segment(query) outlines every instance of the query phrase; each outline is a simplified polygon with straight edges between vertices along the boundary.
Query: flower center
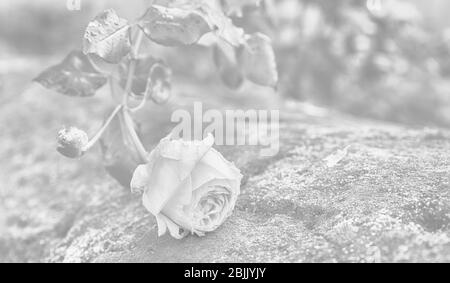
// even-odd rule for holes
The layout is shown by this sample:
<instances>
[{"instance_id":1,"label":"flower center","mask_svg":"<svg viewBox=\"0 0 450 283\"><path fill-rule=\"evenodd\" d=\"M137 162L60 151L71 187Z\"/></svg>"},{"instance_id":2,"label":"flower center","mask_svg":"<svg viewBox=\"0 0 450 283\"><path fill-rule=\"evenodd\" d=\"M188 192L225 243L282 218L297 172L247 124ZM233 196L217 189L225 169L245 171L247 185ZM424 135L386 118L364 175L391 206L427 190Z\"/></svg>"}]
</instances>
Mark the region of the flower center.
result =
<instances>
[{"instance_id":1,"label":"flower center","mask_svg":"<svg viewBox=\"0 0 450 283\"><path fill-rule=\"evenodd\" d=\"M194 211L194 218L197 225L203 229L214 230L217 226L221 225L225 217L224 213L226 213L226 208L228 205L230 198L230 194L228 190L224 187L214 187L214 189L209 191L206 195L201 198L197 204Z\"/></svg>"}]
</instances>

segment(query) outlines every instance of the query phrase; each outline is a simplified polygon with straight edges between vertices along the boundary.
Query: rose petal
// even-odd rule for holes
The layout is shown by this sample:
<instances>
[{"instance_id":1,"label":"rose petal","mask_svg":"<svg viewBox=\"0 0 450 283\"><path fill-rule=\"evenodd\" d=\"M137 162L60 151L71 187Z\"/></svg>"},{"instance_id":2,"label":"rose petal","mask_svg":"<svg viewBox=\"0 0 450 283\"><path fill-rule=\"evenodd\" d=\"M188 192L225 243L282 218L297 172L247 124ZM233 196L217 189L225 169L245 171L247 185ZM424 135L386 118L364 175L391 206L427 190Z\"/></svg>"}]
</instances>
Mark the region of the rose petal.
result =
<instances>
[{"instance_id":1,"label":"rose petal","mask_svg":"<svg viewBox=\"0 0 450 283\"><path fill-rule=\"evenodd\" d=\"M216 150L212 148L202 159L198 164L195 169L192 173L192 178L193 186L194 190L200 187L210 181L216 179L221 179L238 180L239 184L242 177L240 171L234 164L228 161Z\"/></svg>"},{"instance_id":2,"label":"rose petal","mask_svg":"<svg viewBox=\"0 0 450 283\"><path fill-rule=\"evenodd\" d=\"M181 140L170 140L170 136L162 140L159 147L161 156L172 159L177 160L193 160L197 161L201 159L206 152L213 146L214 142L214 138L210 133L204 140L200 141L188 142Z\"/></svg>"},{"instance_id":3,"label":"rose petal","mask_svg":"<svg viewBox=\"0 0 450 283\"><path fill-rule=\"evenodd\" d=\"M205 155L211 148L214 143L214 139L212 135L207 135L209 136L202 141L198 142L186 142L181 140L173 141L167 143L161 144L160 153L163 157L179 161L179 165L178 168L180 173L181 179L183 179L190 175L193 170Z\"/></svg>"},{"instance_id":4,"label":"rose petal","mask_svg":"<svg viewBox=\"0 0 450 283\"><path fill-rule=\"evenodd\" d=\"M191 174L192 182L192 186L194 190L199 188L205 184L219 177L223 177L221 173L217 170L208 165L201 162L196 166L196 167Z\"/></svg>"},{"instance_id":5,"label":"rose petal","mask_svg":"<svg viewBox=\"0 0 450 283\"><path fill-rule=\"evenodd\" d=\"M158 236L160 237L166 234L167 230L166 217L163 216L163 214L158 214L157 216L156 214L156 218L158 229Z\"/></svg>"},{"instance_id":6,"label":"rose petal","mask_svg":"<svg viewBox=\"0 0 450 283\"><path fill-rule=\"evenodd\" d=\"M168 228L170 235L176 239L181 239L185 237L188 233L186 231L182 231L180 226L179 226L163 214L159 214L156 216L158 228L158 236L162 236L163 235L167 232L167 228Z\"/></svg>"},{"instance_id":7,"label":"rose petal","mask_svg":"<svg viewBox=\"0 0 450 283\"><path fill-rule=\"evenodd\" d=\"M157 217L158 232L160 236L169 231L174 238L180 239L190 232L201 236L218 228L233 211L240 190L241 174L234 164L229 162L217 151L212 148L214 141L214 136L210 135L202 141L189 142L181 140L172 140L171 136L165 137L149 156L149 163L138 167L134 174L131 184L134 191L143 191L143 203L147 210Z\"/></svg>"},{"instance_id":8,"label":"rose petal","mask_svg":"<svg viewBox=\"0 0 450 283\"><path fill-rule=\"evenodd\" d=\"M213 149L211 149L203 158L200 163L202 163L209 166L217 171L221 174L223 178L230 179L234 179L241 176L240 170L236 168L236 166L232 163L225 159L222 154L220 154L217 150Z\"/></svg>"},{"instance_id":9,"label":"rose petal","mask_svg":"<svg viewBox=\"0 0 450 283\"><path fill-rule=\"evenodd\" d=\"M188 230L192 232L192 221L190 216L189 218L189 213L186 213L185 208L191 204L192 200L192 182L190 177L188 177L179 188L178 191L179 193L175 194L173 198L169 201L163 209L162 212L175 223Z\"/></svg>"},{"instance_id":10,"label":"rose petal","mask_svg":"<svg viewBox=\"0 0 450 283\"><path fill-rule=\"evenodd\" d=\"M239 187L236 183L229 180L223 180L215 179L205 184L196 190L194 191L190 209L192 211L198 211L198 206L203 197L209 196L213 198L215 193L221 199L220 195L223 195L223 201L218 201L215 199L208 200L207 202L214 202L217 207L213 208L221 212L216 214L217 219L210 219L212 220L208 225L204 224L199 224L198 219L199 216L194 213L193 226L191 229L194 233L198 232L202 233L215 231L231 214L234 208L235 203L240 191ZM204 216L210 216L207 212Z\"/></svg>"},{"instance_id":11,"label":"rose petal","mask_svg":"<svg viewBox=\"0 0 450 283\"><path fill-rule=\"evenodd\" d=\"M177 161L164 159L156 161L154 165L159 170L153 170L150 174L149 178L149 182L143 195L143 202L146 208L155 216L160 213L169 200L174 196L183 180L180 180L177 165Z\"/></svg>"},{"instance_id":12,"label":"rose petal","mask_svg":"<svg viewBox=\"0 0 450 283\"><path fill-rule=\"evenodd\" d=\"M183 184L189 176L203 156L210 150L214 140L213 136L208 136L204 141L194 144L181 141L170 141L170 136L161 141L160 145L150 154L150 160L149 164L153 165L148 177L149 182L144 193L144 203L149 211L154 215L158 215L171 199L177 194L185 195L192 192L191 186L183 186ZM139 183L139 179L134 182ZM150 169L148 165L146 169Z\"/></svg>"},{"instance_id":13,"label":"rose petal","mask_svg":"<svg viewBox=\"0 0 450 283\"><path fill-rule=\"evenodd\" d=\"M169 208L172 207L176 205L184 206L190 204L192 199L192 179L189 175L180 185L177 190L175 194L169 201L165 206Z\"/></svg>"},{"instance_id":14,"label":"rose petal","mask_svg":"<svg viewBox=\"0 0 450 283\"><path fill-rule=\"evenodd\" d=\"M149 175L147 167L149 166L145 165L141 165L136 168L136 169L133 175L130 186L131 188L132 193L143 193L145 189L145 188L148 184L149 179Z\"/></svg>"},{"instance_id":15,"label":"rose petal","mask_svg":"<svg viewBox=\"0 0 450 283\"><path fill-rule=\"evenodd\" d=\"M157 148L151 152L148 157L149 162L146 164L138 166L135 171L132 178L130 186L133 193L135 192L138 193L143 193L145 189L149 182L150 174L152 172L154 165L154 164L157 159L158 154L159 156L159 151Z\"/></svg>"}]
</instances>

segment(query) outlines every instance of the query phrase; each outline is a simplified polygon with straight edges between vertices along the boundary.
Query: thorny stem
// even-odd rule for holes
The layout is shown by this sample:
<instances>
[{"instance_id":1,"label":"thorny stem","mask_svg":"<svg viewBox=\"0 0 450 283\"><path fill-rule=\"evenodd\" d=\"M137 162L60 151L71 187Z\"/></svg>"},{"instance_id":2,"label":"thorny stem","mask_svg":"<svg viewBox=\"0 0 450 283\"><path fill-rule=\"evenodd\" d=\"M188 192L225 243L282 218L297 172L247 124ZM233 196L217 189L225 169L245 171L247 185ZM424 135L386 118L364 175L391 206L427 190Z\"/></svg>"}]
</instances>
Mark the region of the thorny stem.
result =
<instances>
[{"instance_id":1,"label":"thorny stem","mask_svg":"<svg viewBox=\"0 0 450 283\"><path fill-rule=\"evenodd\" d=\"M135 44L134 49L132 49L131 53L132 57L136 58L138 56L140 49L144 36L144 32L140 29L138 29Z\"/></svg>"},{"instance_id":2,"label":"thorny stem","mask_svg":"<svg viewBox=\"0 0 450 283\"><path fill-rule=\"evenodd\" d=\"M108 80L109 80L109 82L110 94L113 100L118 102L120 99L116 94L115 88L114 85L114 77L112 76L110 76Z\"/></svg>"},{"instance_id":3,"label":"thorny stem","mask_svg":"<svg viewBox=\"0 0 450 283\"><path fill-rule=\"evenodd\" d=\"M123 105L118 105L108 118L102 127L96 134L88 143L83 149L85 152L92 148L101 137L104 133L110 124L123 107Z\"/></svg>"},{"instance_id":4,"label":"thorny stem","mask_svg":"<svg viewBox=\"0 0 450 283\"><path fill-rule=\"evenodd\" d=\"M123 97L123 101L122 103L126 109L127 107L128 109L128 101L131 91L132 85L136 67L136 61L133 57L129 65L128 75L124 93Z\"/></svg>"},{"instance_id":5,"label":"thorny stem","mask_svg":"<svg viewBox=\"0 0 450 283\"><path fill-rule=\"evenodd\" d=\"M131 91L133 80L135 74L136 64L136 60L138 56L140 47L141 46L144 34L141 30L138 30L137 33L134 47L130 53L131 61L128 70L128 76L123 98L122 111L122 116L125 127L140 157L142 162L147 163L148 161L147 157L148 153L142 143L134 127L134 123L130 115L130 110L128 106L128 101ZM145 97L143 103L145 103L146 99ZM137 107L140 108L141 104Z\"/></svg>"},{"instance_id":6,"label":"thorny stem","mask_svg":"<svg viewBox=\"0 0 450 283\"><path fill-rule=\"evenodd\" d=\"M141 101L139 105L133 108L130 108L130 112L133 113L137 112L142 109L145 105L151 93L151 88L153 83L151 79L147 82L147 83L145 91L144 96ZM150 73L153 73L155 66L159 64L156 64L151 68Z\"/></svg>"},{"instance_id":7,"label":"thorny stem","mask_svg":"<svg viewBox=\"0 0 450 283\"><path fill-rule=\"evenodd\" d=\"M146 90L146 91L143 98L142 99L140 103L140 104L133 108L129 108L129 110L131 113L135 113L142 109L145 105L148 99L150 92L151 91Z\"/></svg>"},{"instance_id":8,"label":"thorny stem","mask_svg":"<svg viewBox=\"0 0 450 283\"><path fill-rule=\"evenodd\" d=\"M148 153L142 143L134 128L134 123L131 117L128 109L124 108L122 108L122 113L121 117L122 117L126 127L125 127L138 153L140 158L143 163L148 163Z\"/></svg>"},{"instance_id":9,"label":"thorny stem","mask_svg":"<svg viewBox=\"0 0 450 283\"><path fill-rule=\"evenodd\" d=\"M135 74L136 66L136 59L137 59L142 42L144 34L142 30L138 29L135 39L134 45L130 53L131 60L129 65L128 72L127 82L125 87L125 91L123 99L123 103L126 108L128 108L128 102L131 91L133 80Z\"/></svg>"}]
</instances>

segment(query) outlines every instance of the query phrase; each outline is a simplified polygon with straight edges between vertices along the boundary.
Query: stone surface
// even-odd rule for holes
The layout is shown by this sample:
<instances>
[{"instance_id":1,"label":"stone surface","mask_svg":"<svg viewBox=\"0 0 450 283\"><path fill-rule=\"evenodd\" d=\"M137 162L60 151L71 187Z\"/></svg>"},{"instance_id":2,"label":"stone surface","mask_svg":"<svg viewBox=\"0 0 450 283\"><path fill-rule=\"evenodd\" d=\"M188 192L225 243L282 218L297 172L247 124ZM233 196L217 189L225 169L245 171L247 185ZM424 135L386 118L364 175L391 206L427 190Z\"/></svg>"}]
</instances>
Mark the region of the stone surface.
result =
<instances>
[{"instance_id":1,"label":"stone surface","mask_svg":"<svg viewBox=\"0 0 450 283\"><path fill-rule=\"evenodd\" d=\"M218 147L220 151L240 168L245 176L240 197L235 213L220 229L202 238L191 236L179 241L166 236L158 239L154 218L142 207L140 198L121 187L105 173L95 152L78 161L67 160L55 153L53 139L61 123L74 124L85 129L92 129L92 118L99 122L105 110L102 96L87 100L70 100L42 90L32 89L14 99L2 98L0 113L2 140L0 159L2 192L0 211L0 261L65 262L351 262L450 261L450 132L443 129L416 129L390 124L359 119L324 111L310 111L299 104L286 105L282 112L280 154L271 158L261 158L256 147ZM158 133L148 142L153 144L170 129L162 113L159 119L152 119L152 130ZM62 113L56 109L71 109Z\"/></svg>"}]
</instances>

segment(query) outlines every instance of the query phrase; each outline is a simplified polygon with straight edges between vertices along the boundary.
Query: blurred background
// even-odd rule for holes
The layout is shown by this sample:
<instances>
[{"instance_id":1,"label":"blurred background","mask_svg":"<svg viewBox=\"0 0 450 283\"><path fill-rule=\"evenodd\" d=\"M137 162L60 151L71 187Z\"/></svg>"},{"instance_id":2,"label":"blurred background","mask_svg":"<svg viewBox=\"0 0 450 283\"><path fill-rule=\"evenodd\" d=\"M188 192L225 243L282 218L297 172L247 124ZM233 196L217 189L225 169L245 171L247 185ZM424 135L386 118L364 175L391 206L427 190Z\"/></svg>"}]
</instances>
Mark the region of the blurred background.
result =
<instances>
[{"instance_id":1,"label":"blurred background","mask_svg":"<svg viewBox=\"0 0 450 283\"><path fill-rule=\"evenodd\" d=\"M360 116L415 125L450 126L450 35L449 2L444 0L412 1L388 0L269 0L259 10L251 6L244 9L244 18L234 18L236 25L243 26L248 32L261 31L272 37L275 46L280 76L279 94L286 100L298 100ZM132 19L141 13L152 0L108 1L95 1L81 0L81 11L69 11L66 6L66 1L46 0L32 2L21 0L3 0L0 4L0 86L5 88L14 73L34 75L54 62L61 60L70 50L81 47L81 39L87 23L100 11L106 8L114 8L124 17ZM168 51L164 55L177 76L198 84L218 80L218 76L209 68L213 68L211 56L205 56L201 48L187 48ZM184 60L171 59L171 54L176 55L185 52Z\"/></svg>"}]
</instances>

